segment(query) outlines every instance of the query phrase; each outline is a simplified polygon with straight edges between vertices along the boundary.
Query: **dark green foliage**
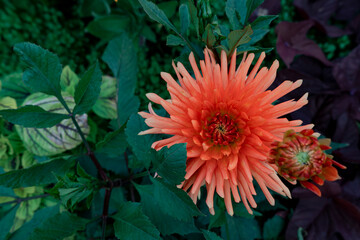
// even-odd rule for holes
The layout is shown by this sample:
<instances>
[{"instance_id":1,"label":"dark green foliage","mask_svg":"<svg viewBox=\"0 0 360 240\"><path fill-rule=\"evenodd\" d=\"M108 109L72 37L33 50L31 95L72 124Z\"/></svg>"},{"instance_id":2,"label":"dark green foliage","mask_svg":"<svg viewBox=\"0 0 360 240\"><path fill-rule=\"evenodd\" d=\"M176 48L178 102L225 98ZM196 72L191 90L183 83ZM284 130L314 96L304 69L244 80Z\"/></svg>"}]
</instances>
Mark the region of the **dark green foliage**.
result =
<instances>
[{"instance_id":1,"label":"dark green foliage","mask_svg":"<svg viewBox=\"0 0 360 240\"><path fill-rule=\"evenodd\" d=\"M139 203L126 202L117 207L119 211L116 215L112 216L115 220L114 226L115 232L115 236L120 239L138 239L151 240L160 239L159 232L146 216L143 214Z\"/></svg>"},{"instance_id":2,"label":"dark green foliage","mask_svg":"<svg viewBox=\"0 0 360 240\"><path fill-rule=\"evenodd\" d=\"M0 177L0 185L7 187L15 188L22 187L36 186L48 184L56 182L55 176L64 174L71 165L72 164L71 160L66 160L62 158L51 160L47 162L37 164L29 168L25 169L16 170L1 174Z\"/></svg>"},{"instance_id":3,"label":"dark green foliage","mask_svg":"<svg viewBox=\"0 0 360 240\"><path fill-rule=\"evenodd\" d=\"M38 106L26 106L16 109L0 110L0 114L2 117L10 122L26 127L44 128L51 127L55 125L65 119L69 118L69 115L48 112Z\"/></svg>"},{"instance_id":4,"label":"dark green foliage","mask_svg":"<svg viewBox=\"0 0 360 240\"><path fill-rule=\"evenodd\" d=\"M74 97L76 105L73 111L75 115L76 114L81 114L86 113L90 110L97 100L100 93L100 88L102 81L102 73L97 62L86 71L81 79L77 85L75 89L75 93Z\"/></svg>"}]
</instances>

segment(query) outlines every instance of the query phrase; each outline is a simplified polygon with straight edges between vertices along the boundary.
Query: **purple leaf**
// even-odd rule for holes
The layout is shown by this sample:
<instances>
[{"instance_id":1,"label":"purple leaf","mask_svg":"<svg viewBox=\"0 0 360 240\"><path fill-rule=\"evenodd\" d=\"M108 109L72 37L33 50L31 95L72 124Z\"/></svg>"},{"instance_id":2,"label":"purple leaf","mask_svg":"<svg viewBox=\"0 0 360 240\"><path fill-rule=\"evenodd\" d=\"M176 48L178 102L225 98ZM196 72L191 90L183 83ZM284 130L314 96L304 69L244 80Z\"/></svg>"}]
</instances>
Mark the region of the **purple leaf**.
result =
<instances>
[{"instance_id":1,"label":"purple leaf","mask_svg":"<svg viewBox=\"0 0 360 240\"><path fill-rule=\"evenodd\" d=\"M312 40L308 39L306 35L308 31L315 23L311 20L304 21L295 23L287 22L280 22L276 28L276 30L278 37L276 45L278 53L288 67L289 67L291 63L296 55L304 55L311 56L319 60L323 63L328 66L333 65L326 58L320 47Z\"/></svg>"},{"instance_id":2,"label":"purple leaf","mask_svg":"<svg viewBox=\"0 0 360 240\"><path fill-rule=\"evenodd\" d=\"M327 23L331 16L338 10L339 6L339 0L320 0L316 1L308 0L294 0L294 4L305 17L311 19L315 21L318 28L324 32L326 32L328 36L333 37L338 37L350 33L346 30L343 30L337 27L328 25Z\"/></svg>"},{"instance_id":3,"label":"purple leaf","mask_svg":"<svg viewBox=\"0 0 360 240\"><path fill-rule=\"evenodd\" d=\"M358 46L350 52L350 54L344 58L334 66L333 70L333 74L341 89L349 91L351 96L352 95L359 94L360 96L359 90L360 92L360 46Z\"/></svg>"}]
</instances>

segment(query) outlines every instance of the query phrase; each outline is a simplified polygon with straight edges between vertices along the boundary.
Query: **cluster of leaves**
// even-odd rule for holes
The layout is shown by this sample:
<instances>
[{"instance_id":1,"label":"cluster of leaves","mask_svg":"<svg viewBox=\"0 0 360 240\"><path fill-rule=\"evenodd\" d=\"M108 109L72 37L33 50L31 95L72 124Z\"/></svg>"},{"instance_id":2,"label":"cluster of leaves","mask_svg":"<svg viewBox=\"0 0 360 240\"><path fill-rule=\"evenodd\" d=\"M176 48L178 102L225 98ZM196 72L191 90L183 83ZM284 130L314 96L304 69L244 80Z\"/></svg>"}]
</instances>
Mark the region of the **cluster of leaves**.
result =
<instances>
[{"instance_id":1,"label":"cluster of leaves","mask_svg":"<svg viewBox=\"0 0 360 240\"><path fill-rule=\"evenodd\" d=\"M16 55L12 54L12 47L17 43L27 41L35 43L58 53L61 58L74 68L84 71L84 66L96 59L97 53L92 46L93 42L90 35L86 35L84 31L85 24L78 16L79 7L73 6L67 6L71 17L65 16L63 12L55 8L53 1L34 1L30 0L12 1L5 0L0 2L0 30L1 34L0 39L1 44L0 51L3 60L0 64L0 77L10 74L17 71L22 71L18 63L19 59ZM68 50L70 49L78 49L76 52Z\"/></svg>"},{"instance_id":2,"label":"cluster of leaves","mask_svg":"<svg viewBox=\"0 0 360 240\"><path fill-rule=\"evenodd\" d=\"M323 198L318 198L301 188L295 188L292 192L292 196L300 200L297 205L288 205L290 211L294 210L286 230L286 238L293 239L300 236L306 239L329 239L333 238L356 239L360 234L358 230L360 214L359 196L355 187L359 180L360 147L359 142L360 133L359 122L359 109L360 97L358 89L360 79L359 42L358 38L359 34L360 5L358 1L340 1L336 0L328 1L300 1L294 0L292 4L288 3L285 7L293 10L291 15L280 13L280 21L276 27L277 43L276 41L277 52L285 67L278 72L276 85L280 84L285 80L303 79L303 84L300 89L289 94L281 100L287 100L301 97L305 92L309 92L309 104L297 111L291 114L290 118L303 120L305 124L310 123L315 123L315 130L334 141L332 154L336 160L347 166L347 171L340 171L341 181L325 184L322 188ZM277 1L267 1L270 6L274 7ZM268 7L269 12L273 8Z\"/></svg>"},{"instance_id":3,"label":"cluster of leaves","mask_svg":"<svg viewBox=\"0 0 360 240\"><path fill-rule=\"evenodd\" d=\"M14 49L26 67L24 74L11 74L1 79L0 104L0 239L85 239L94 238L145 239L280 239L287 238L330 239L334 234L350 240L358 233L357 225L360 218L359 203L360 197L356 190L359 184L359 90L359 47L353 48L359 39L359 24L358 5L345 4L345 8L336 1L304 1L276 0L178 1L84 0L73 8L84 19L80 23L77 17L64 20L63 13L46 7L52 17L42 15L47 21L32 16L42 5L36 4L24 9L6 0L3 17L20 11L25 23L34 19L39 23L36 27L28 26L25 31L43 33L43 27L49 35L54 34L54 41L44 42L29 39L58 53L63 63L70 65L63 68L57 56L36 45L28 43L17 44ZM256 196L258 207L253 215L249 215L242 204L234 204L234 216L230 217L221 198L214 199L216 215L210 215L203 197L196 206L185 192L177 188L185 177L186 145L180 144L156 152L150 145L163 137L154 135L138 136L139 132L148 128L136 111L146 108L145 92L155 92L166 98L166 85L162 84L159 75L160 71L170 71L172 58L186 65L189 52L193 51L198 59L202 59L202 49L208 47L219 57L220 51L224 49L229 57L233 53L270 51L276 41L279 57L288 68L279 72L277 84L286 79L305 79L303 88L288 97L297 98L306 91L310 92L310 105L288 117L316 123L316 130L339 144L332 144L336 161L347 163L348 169L342 181L326 185L321 189L325 198L318 198L301 189L295 188L292 195L300 201L289 201L278 195L275 207L269 206L263 194ZM89 50L86 31L99 39L94 50ZM29 38L16 39L10 36L4 40L7 44L5 55L9 57L10 45ZM84 60L93 59L97 55L103 57L83 72ZM268 27L279 13L276 31ZM324 38L317 28L335 38ZM55 1L61 9L72 8L61 6L61 2ZM165 115L164 110L155 110L160 115ZM320 7L327 11L315 13ZM13 72L15 68L9 68L5 73ZM328 24L336 22L340 28ZM207 195L204 188L201 195Z\"/></svg>"}]
</instances>

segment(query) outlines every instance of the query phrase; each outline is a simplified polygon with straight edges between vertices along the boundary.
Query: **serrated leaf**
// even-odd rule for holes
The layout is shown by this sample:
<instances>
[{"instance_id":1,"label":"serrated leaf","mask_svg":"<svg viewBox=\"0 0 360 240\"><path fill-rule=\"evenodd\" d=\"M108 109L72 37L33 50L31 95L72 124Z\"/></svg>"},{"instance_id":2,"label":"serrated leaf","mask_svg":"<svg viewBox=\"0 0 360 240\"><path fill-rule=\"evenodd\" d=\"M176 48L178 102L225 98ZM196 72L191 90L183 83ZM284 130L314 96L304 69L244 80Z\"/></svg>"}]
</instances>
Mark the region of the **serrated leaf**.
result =
<instances>
[{"instance_id":1,"label":"serrated leaf","mask_svg":"<svg viewBox=\"0 0 360 240\"><path fill-rule=\"evenodd\" d=\"M37 156L49 156L57 154L76 147L83 142L82 141L72 120L70 119L66 119L52 127L39 129L37 128L29 128L17 125L16 129L26 149ZM24 102L25 105L31 105L38 106L51 113L57 113L62 114L67 112L60 102L56 98L42 93L36 93L29 96ZM75 118L80 128L86 137L89 133L89 127L87 121L87 114L76 115ZM64 100L71 111L75 105L74 99L68 94L64 95Z\"/></svg>"},{"instance_id":2,"label":"serrated leaf","mask_svg":"<svg viewBox=\"0 0 360 240\"><path fill-rule=\"evenodd\" d=\"M229 33L228 37L227 37L229 49L228 56L232 56L232 54L235 50L237 47L250 41L251 40L250 36L251 36L253 32L250 25L248 25L248 26L241 30L235 30Z\"/></svg>"},{"instance_id":3,"label":"serrated leaf","mask_svg":"<svg viewBox=\"0 0 360 240\"><path fill-rule=\"evenodd\" d=\"M63 104L63 102L61 94L60 79L62 68L58 57L54 54L34 44L30 43L19 43L14 46L14 51L19 55L21 60L26 64L28 68L24 71L23 76L23 80L26 86L27 86L36 92L42 92L47 94L56 96Z\"/></svg>"},{"instance_id":4,"label":"serrated leaf","mask_svg":"<svg viewBox=\"0 0 360 240\"><path fill-rule=\"evenodd\" d=\"M163 180L157 179L156 178L151 180L155 186L154 193L155 197L155 201L161 202L161 206L164 212L165 212L179 220L189 221L195 216L203 215L196 206L186 192L181 189L178 189L177 187L164 182Z\"/></svg>"},{"instance_id":5,"label":"serrated leaf","mask_svg":"<svg viewBox=\"0 0 360 240\"><path fill-rule=\"evenodd\" d=\"M102 75L98 61L86 71L81 79L75 89L75 95L74 97L76 105L73 111L74 114L80 114L87 113L92 107L98 99L100 93L100 89L102 81Z\"/></svg>"},{"instance_id":6,"label":"serrated leaf","mask_svg":"<svg viewBox=\"0 0 360 240\"><path fill-rule=\"evenodd\" d=\"M185 4L181 4L179 10L180 22L181 30L181 34L183 35L187 35L187 31L190 25L190 16L188 6Z\"/></svg>"},{"instance_id":7,"label":"serrated leaf","mask_svg":"<svg viewBox=\"0 0 360 240\"><path fill-rule=\"evenodd\" d=\"M0 221L0 240L4 240L8 234L14 222L15 216L19 205L16 205L8 211L5 215L6 216L1 216Z\"/></svg>"},{"instance_id":8,"label":"serrated leaf","mask_svg":"<svg viewBox=\"0 0 360 240\"><path fill-rule=\"evenodd\" d=\"M118 81L117 88L117 94L118 98L117 107L117 127L119 128L127 121L131 114L135 113L138 110L140 103L139 99L134 95L136 85L137 75L137 61L136 52L132 43L131 39L128 38L126 34L122 34L121 37L111 40L108 45L102 57L103 61L107 63L109 67Z\"/></svg>"},{"instance_id":9,"label":"serrated leaf","mask_svg":"<svg viewBox=\"0 0 360 240\"><path fill-rule=\"evenodd\" d=\"M131 18L117 14L115 15L110 15L98 17L91 22L89 24L86 29L89 32L95 36L105 40L109 40L123 33L127 27L128 27L130 22L130 19Z\"/></svg>"},{"instance_id":10,"label":"serrated leaf","mask_svg":"<svg viewBox=\"0 0 360 240\"><path fill-rule=\"evenodd\" d=\"M114 226L115 232L115 236L120 239L137 239L148 240L161 239L159 231L155 227L150 221L147 216L144 215L142 211L139 203L130 202L126 202L119 206L118 213L112 217L115 221Z\"/></svg>"},{"instance_id":11,"label":"serrated leaf","mask_svg":"<svg viewBox=\"0 0 360 240\"><path fill-rule=\"evenodd\" d=\"M149 1L145 0L139 0L139 1L142 6L144 10L151 19L160 23L169 28L175 32L179 35L181 35L180 34L175 27L169 20L163 11L155 4Z\"/></svg>"},{"instance_id":12,"label":"serrated leaf","mask_svg":"<svg viewBox=\"0 0 360 240\"><path fill-rule=\"evenodd\" d=\"M141 197L141 201L143 208L144 213L146 214L163 235L168 235L176 233L183 235L191 233L198 232L198 229L195 227L193 219L188 222L181 221L176 219L177 218L172 217L162 210L162 202L154 201L155 197L154 195L155 189L155 185L140 185L134 184Z\"/></svg>"},{"instance_id":13,"label":"serrated leaf","mask_svg":"<svg viewBox=\"0 0 360 240\"><path fill-rule=\"evenodd\" d=\"M47 162L39 163L30 167L26 169L15 170L0 174L0 185L7 187L17 188L20 187L26 187L43 185L53 183L57 181L54 175L62 175L67 171L71 164L71 160L66 160L59 158L60 159L55 159Z\"/></svg>"},{"instance_id":14,"label":"serrated leaf","mask_svg":"<svg viewBox=\"0 0 360 240\"><path fill-rule=\"evenodd\" d=\"M57 124L63 120L69 118L69 115L54 113L48 112L38 106L26 106L16 109L0 110L0 114L3 118L12 123L20 125L25 127L44 128L51 127Z\"/></svg>"},{"instance_id":15,"label":"serrated leaf","mask_svg":"<svg viewBox=\"0 0 360 240\"><path fill-rule=\"evenodd\" d=\"M75 90L75 88L79 81L79 77L73 72L69 66L65 66L62 71L60 81L60 83L62 91L69 93L72 96L74 96Z\"/></svg>"},{"instance_id":16,"label":"serrated leaf","mask_svg":"<svg viewBox=\"0 0 360 240\"><path fill-rule=\"evenodd\" d=\"M25 240L29 239L30 236L34 229L45 222L51 217L58 213L59 211L59 205L55 205L57 206L43 208L35 212L35 213L32 219L24 224L23 226L12 234L10 238L12 240Z\"/></svg>"},{"instance_id":17,"label":"serrated leaf","mask_svg":"<svg viewBox=\"0 0 360 240\"><path fill-rule=\"evenodd\" d=\"M278 239L278 237L283 229L285 225L285 222L283 218L277 215L275 215L275 216L267 220L264 225L263 232L263 238L266 240Z\"/></svg>"},{"instance_id":18,"label":"serrated leaf","mask_svg":"<svg viewBox=\"0 0 360 240\"><path fill-rule=\"evenodd\" d=\"M83 230L88 222L88 220L79 217L69 213L70 212L63 212L55 215L49 218L37 227L34 230L31 234L29 238L31 240L40 240L38 239L47 240L53 240L57 239L61 240L73 234L77 231Z\"/></svg>"},{"instance_id":19,"label":"serrated leaf","mask_svg":"<svg viewBox=\"0 0 360 240\"><path fill-rule=\"evenodd\" d=\"M212 232L205 230L202 229L203 234L206 240L222 240L222 238L218 236L218 235L213 232Z\"/></svg>"},{"instance_id":20,"label":"serrated leaf","mask_svg":"<svg viewBox=\"0 0 360 240\"><path fill-rule=\"evenodd\" d=\"M147 168L149 168L151 162L155 161L158 155L155 150L151 148L151 144L158 139L158 136L150 134L151 135L138 135L138 133L149 128L145 123L142 117L137 114L133 114L130 118L127 124L125 131L126 137L127 135L127 140L133 151L139 163L138 165Z\"/></svg>"},{"instance_id":21,"label":"serrated leaf","mask_svg":"<svg viewBox=\"0 0 360 240\"><path fill-rule=\"evenodd\" d=\"M163 148L160 153L161 153L161 157L155 158L153 162L154 170L164 179L171 184L175 185L179 185L184 180L186 165L187 154L186 149L186 144L176 144L169 149L167 148Z\"/></svg>"},{"instance_id":22,"label":"serrated leaf","mask_svg":"<svg viewBox=\"0 0 360 240\"><path fill-rule=\"evenodd\" d=\"M171 34L170 33L167 37L166 45L171 46L176 46L180 45L184 46L185 44L185 42L179 37Z\"/></svg>"},{"instance_id":23,"label":"serrated leaf","mask_svg":"<svg viewBox=\"0 0 360 240\"><path fill-rule=\"evenodd\" d=\"M226 214L226 225L221 226L221 235L224 239L235 240L252 240L261 238L261 232L258 223L256 219L251 219L239 217L233 217ZM228 228L228 230L225 229Z\"/></svg>"}]
</instances>

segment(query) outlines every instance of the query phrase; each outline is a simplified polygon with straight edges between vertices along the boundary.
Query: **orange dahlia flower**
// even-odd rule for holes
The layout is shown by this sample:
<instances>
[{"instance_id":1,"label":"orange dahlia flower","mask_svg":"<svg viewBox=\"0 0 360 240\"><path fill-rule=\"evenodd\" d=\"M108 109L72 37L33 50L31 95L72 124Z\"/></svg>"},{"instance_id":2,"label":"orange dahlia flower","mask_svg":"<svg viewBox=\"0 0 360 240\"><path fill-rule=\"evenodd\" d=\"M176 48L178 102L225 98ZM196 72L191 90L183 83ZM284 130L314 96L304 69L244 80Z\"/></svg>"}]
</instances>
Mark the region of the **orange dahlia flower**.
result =
<instances>
[{"instance_id":1,"label":"orange dahlia flower","mask_svg":"<svg viewBox=\"0 0 360 240\"><path fill-rule=\"evenodd\" d=\"M275 170L268 164L267 160L272 142L276 140L280 140L285 132L290 129L300 131L313 126L300 126L302 120L289 121L285 118L278 118L304 106L307 102L307 93L297 101L288 101L275 105L271 104L276 100L301 85L301 79L295 82L285 81L273 91L266 90L274 81L279 64L276 60L270 69L263 67L258 71L266 53L261 54L255 65L249 73L249 69L254 59L254 54L244 55L240 64L236 70L236 51L232 56L230 64L228 64L226 53L222 51L220 64L216 63L213 53L205 48L205 60L200 62L200 72L192 52L189 58L194 73L195 79L188 72L181 62L173 66L180 84L175 81L170 74L162 72L161 76L166 81L171 100L165 100L154 93L147 93L148 99L155 103L162 105L169 114L169 118L158 116L149 104L150 113L140 112L146 123L151 128L138 134L169 134L175 136L152 143L152 148L159 150L165 146L169 147L178 143L187 143L187 157L185 181L179 187L183 188L188 193L195 203L201 186L205 184L207 189L207 197L206 202L212 215L214 212L213 196L215 192L224 199L228 214L233 215L232 196L236 203L242 200L249 213L252 213L249 203L254 209L257 205L252 196L256 194L253 184L253 178L257 181L270 204L274 205L274 199L267 188L290 197L290 192L277 175Z\"/></svg>"},{"instance_id":2,"label":"orange dahlia flower","mask_svg":"<svg viewBox=\"0 0 360 240\"><path fill-rule=\"evenodd\" d=\"M340 177L336 168L331 165L333 164L345 170L346 167L333 160L331 155L326 154L324 151L330 149L330 139L317 139L317 134L314 134L314 131L310 129L306 129L298 133L292 130L287 131L284 135L282 142L275 141L272 145L273 147L270 152L269 162L276 165L279 174L290 182L296 184L297 179L303 187L307 188L319 196L321 196L321 193L318 187L308 181L310 180L319 185L324 185L324 180L333 181L340 179Z\"/></svg>"}]
</instances>

